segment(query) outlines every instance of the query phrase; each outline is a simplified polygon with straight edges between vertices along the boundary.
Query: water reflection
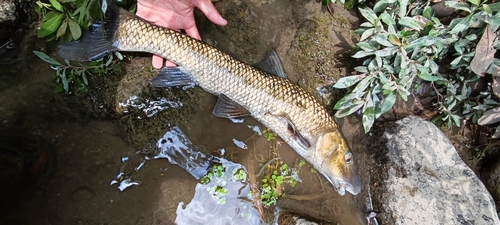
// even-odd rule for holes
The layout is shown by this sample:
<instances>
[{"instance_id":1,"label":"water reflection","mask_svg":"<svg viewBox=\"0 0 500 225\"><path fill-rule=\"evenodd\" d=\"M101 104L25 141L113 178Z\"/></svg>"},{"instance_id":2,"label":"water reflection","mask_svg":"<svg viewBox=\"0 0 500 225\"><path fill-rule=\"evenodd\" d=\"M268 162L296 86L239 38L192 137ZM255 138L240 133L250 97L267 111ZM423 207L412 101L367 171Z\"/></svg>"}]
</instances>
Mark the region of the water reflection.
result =
<instances>
[{"instance_id":1,"label":"water reflection","mask_svg":"<svg viewBox=\"0 0 500 225\"><path fill-rule=\"evenodd\" d=\"M195 195L191 202L184 207L184 202L180 202L177 208L176 224L260 224L260 217L259 213L253 206L253 197L246 176L247 172L243 166L218 157L209 156L203 153L193 145L182 131L177 127L174 128L166 132L164 136L158 142L157 146L160 150L154 158L167 158L170 163L178 165L190 173L197 179L201 179L201 183L196 184L196 190Z\"/></svg>"},{"instance_id":2,"label":"water reflection","mask_svg":"<svg viewBox=\"0 0 500 225\"><path fill-rule=\"evenodd\" d=\"M133 107L131 108L136 108L143 111L146 115L148 118L153 116L159 112L163 111L170 108L175 108L183 106L182 102L180 101L173 101L169 100L164 97L158 98L158 100L154 100L144 99L144 100L136 96L132 96L124 103L119 103L119 106L124 108ZM124 111L125 114L129 111Z\"/></svg>"}]
</instances>

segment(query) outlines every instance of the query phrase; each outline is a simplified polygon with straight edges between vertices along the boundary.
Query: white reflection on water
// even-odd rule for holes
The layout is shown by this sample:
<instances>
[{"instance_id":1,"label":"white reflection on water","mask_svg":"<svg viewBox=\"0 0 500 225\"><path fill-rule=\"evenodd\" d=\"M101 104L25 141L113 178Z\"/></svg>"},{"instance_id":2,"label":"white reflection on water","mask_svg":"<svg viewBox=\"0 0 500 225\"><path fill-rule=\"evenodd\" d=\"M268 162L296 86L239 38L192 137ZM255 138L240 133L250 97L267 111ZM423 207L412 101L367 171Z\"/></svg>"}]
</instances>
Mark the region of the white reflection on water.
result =
<instances>
[{"instance_id":1,"label":"white reflection on water","mask_svg":"<svg viewBox=\"0 0 500 225\"><path fill-rule=\"evenodd\" d=\"M234 174L246 169L240 164L237 164L221 158L206 155L196 149L187 137L177 126L170 130L157 142L157 146L160 150L154 158L167 158L172 164L176 164L185 169L198 179L204 176L209 168L212 161L224 168L224 172L213 176L205 184L197 183L195 191L195 195L189 204L184 207L184 202L180 202L176 211L177 215L175 222L180 225L211 224L215 225L224 224L237 224L242 225L249 224L261 224L260 216L257 210L253 206L253 199L246 176L242 177Z\"/></svg>"},{"instance_id":2,"label":"white reflection on water","mask_svg":"<svg viewBox=\"0 0 500 225\"><path fill-rule=\"evenodd\" d=\"M158 98L158 100L140 99L140 98L136 96L132 96L124 103L119 103L120 106L125 108L130 107L136 108L141 110L145 113L147 117L151 117L157 113L165 110L171 108L175 108L183 106L182 102L178 101L173 101L169 100L164 97ZM125 113L128 111L124 111Z\"/></svg>"},{"instance_id":3,"label":"white reflection on water","mask_svg":"<svg viewBox=\"0 0 500 225\"><path fill-rule=\"evenodd\" d=\"M219 159L225 170L223 175L210 180L207 184L197 183L195 195L191 202L184 207L184 203L180 202L177 208L177 216L175 222L179 225L209 224L218 225L228 224L249 225L261 224L259 212L253 207L253 199L249 185L246 178L244 182L236 180L234 175L237 171L244 168L241 164L237 164L224 159ZM225 195L217 194L216 188L225 188Z\"/></svg>"}]
</instances>

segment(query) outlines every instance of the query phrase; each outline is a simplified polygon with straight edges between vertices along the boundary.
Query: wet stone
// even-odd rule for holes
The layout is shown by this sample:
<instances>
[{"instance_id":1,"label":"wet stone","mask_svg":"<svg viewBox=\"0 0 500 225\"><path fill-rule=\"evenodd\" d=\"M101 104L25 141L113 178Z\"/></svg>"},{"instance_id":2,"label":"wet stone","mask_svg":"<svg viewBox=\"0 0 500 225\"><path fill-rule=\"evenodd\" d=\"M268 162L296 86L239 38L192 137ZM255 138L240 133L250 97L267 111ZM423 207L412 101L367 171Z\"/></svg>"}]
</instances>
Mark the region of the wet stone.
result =
<instances>
[{"instance_id":1,"label":"wet stone","mask_svg":"<svg viewBox=\"0 0 500 225\"><path fill-rule=\"evenodd\" d=\"M12 1L0 1L0 24L6 22L12 22L16 20L16 6L14 2Z\"/></svg>"},{"instance_id":2,"label":"wet stone","mask_svg":"<svg viewBox=\"0 0 500 225\"><path fill-rule=\"evenodd\" d=\"M497 201L499 201L500 199L500 159L499 161L497 156L497 162L494 163L486 169L481 173L482 177L483 182L484 181L485 185L490 192Z\"/></svg>"},{"instance_id":3,"label":"wet stone","mask_svg":"<svg viewBox=\"0 0 500 225\"><path fill-rule=\"evenodd\" d=\"M374 211L380 212L377 216L383 224L429 224L429 220L433 224L500 224L493 199L477 176L461 159L452 144L436 126L429 122L416 117L409 117L398 121L377 126L373 132L367 148L373 156L372 167L381 174L374 174L369 187L373 192Z\"/></svg>"}]
</instances>

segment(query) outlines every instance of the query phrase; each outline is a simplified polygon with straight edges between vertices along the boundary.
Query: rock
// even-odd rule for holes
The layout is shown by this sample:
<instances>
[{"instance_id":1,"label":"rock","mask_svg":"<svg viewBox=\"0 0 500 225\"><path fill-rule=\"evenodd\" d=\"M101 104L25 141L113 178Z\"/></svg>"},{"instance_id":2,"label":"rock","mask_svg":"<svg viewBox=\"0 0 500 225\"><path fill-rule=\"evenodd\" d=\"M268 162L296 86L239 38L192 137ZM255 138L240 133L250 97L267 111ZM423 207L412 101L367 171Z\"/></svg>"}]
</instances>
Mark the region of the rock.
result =
<instances>
[{"instance_id":1,"label":"rock","mask_svg":"<svg viewBox=\"0 0 500 225\"><path fill-rule=\"evenodd\" d=\"M373 157L374 171L380 171L379 175L373 172L370 187L373 193L374 210L380 212L377 217L385 224L500 224L493 199L479 179L470 168L465 165L451 143L439 129L431 123L416 117L410 117L384 125L384 127L378 126L373 132L368 148Z\"/></svg>"},{"instance_id":2,"label":"rock","mask_svg":"<svg viewBox=\"0 0 500 225\"><path fill-rule=\"evenodd\" d=\"M11 23L15 21L17 17L16 16L16 6L14 2L12 1L7 1L4 0L0 1L0 23L10 22Z\"/></svg>"},{"instance_id":3,"label":"rock","mask_svg":"<svg viewBox=\"0 0 500 225\"><path fill-rule=\"evenodd\" d=\"M483 171L481 173L482 180L483 180L485 185L495 199L498 201L500 200L500 160L496 160L498 161L489 166Z\"/></svg>"}]
</instances>

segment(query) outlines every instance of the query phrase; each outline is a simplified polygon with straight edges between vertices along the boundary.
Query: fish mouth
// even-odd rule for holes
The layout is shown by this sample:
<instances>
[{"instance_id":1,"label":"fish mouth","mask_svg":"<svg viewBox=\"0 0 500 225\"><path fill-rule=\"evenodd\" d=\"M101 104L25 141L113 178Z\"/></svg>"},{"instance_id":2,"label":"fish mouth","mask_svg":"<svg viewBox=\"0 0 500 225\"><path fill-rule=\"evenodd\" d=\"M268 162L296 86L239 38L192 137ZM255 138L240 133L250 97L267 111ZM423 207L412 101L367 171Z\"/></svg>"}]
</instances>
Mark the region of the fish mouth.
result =
<instances>
[{"instance_id":1,"label":"fish mouth","mask_svg":"<svg viewBox=\"0 0 500 225\"><path fill-rule=\"evenodd\" d=\"M331 182L338 193L339 195L344 196L346 191L352 194L353 195L358 195L361 191L361 187L360 182L355 182L354 185L346 181L336 179Z\"/></svg>"}]
</instances>

